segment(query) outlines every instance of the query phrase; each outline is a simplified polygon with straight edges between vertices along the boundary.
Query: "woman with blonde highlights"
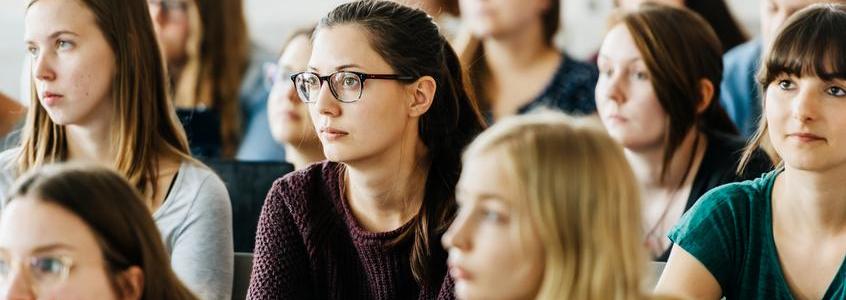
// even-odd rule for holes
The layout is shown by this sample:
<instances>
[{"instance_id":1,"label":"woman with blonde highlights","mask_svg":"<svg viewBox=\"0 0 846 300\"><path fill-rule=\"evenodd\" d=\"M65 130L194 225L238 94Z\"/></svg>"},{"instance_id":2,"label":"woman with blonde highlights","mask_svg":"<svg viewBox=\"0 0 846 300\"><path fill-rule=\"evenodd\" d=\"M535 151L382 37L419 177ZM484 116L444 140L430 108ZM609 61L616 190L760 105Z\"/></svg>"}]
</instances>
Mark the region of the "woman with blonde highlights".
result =
<instances>
[{"instance_id":1,"label":"woman with blonde highlights","mask_svg":"<svg viewBox=\"0 0 846 300\"><path fill-rule=\"evenodd\" d=\"M595 121L584 118L572 118L556 112L505 118L480 136L465 151L463 170L457 188L458 216L442 239L449 252L450 275L455 279L457 299L642 299L647 297L643 291L647 254L641 244L640 193L622 150Z\"/></svg>"},{"instance_id":2,"label":"woman with blonde highlights","mask_svg":"<svg viewBox=\"0 0 846 300\"><path fill-rule=\"evenodd\" d=\"M12 181L21 174L46 165L65 161L86 162L109 167L126 177L141 195L148 213L152 215L164 241L173 269L186 286L203 299L228 299L232 284L233 250L231 211L228 194L222 181L208 168L191 158L184 132L178 123L166 90L166 76L160 52L155 50L157 44L146 1L140 0L29 0L25 17L25 46L31 56L31 98L19 148L0 153L0 194L8 193Z\"/></svg>"}]
</instances>

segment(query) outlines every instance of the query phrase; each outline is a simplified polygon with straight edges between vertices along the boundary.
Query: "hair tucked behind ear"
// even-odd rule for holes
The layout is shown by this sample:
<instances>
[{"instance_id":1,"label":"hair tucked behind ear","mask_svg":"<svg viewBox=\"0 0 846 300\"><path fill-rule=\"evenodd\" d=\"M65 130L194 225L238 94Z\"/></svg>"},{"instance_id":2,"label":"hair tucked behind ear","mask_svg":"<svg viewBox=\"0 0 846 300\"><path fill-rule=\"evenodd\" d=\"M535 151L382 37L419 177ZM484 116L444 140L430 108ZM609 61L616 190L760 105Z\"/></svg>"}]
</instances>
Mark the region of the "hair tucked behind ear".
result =
<instances>
[{"instance_id":1,"label":"hair tucked behind ear","mask_svg":"<svg viewBox=\"0 0 846 300\"><path fill-rule=\"evenodd\" d=\"M457 55L440 32L432 19L422 11L388 1L372 0L363 0L340 5L319 22L315 35L322 29L345 24L358 25L368 33L370 45L397 73L416 77L433 76L437 87L431 108L419 119L419 136L427 148L431 163L425 186L425 194L422 208L407 231L401 236L401 240L412 238L411 268L416 280L424 286L442 280L446 273L446 264L434 264L429 261L444 261L447 255L440 245L440 237L454 218L455 208L454 188L460 174L460 153L485 126L475 100L469 91Z\"/></svg>"}]
</instances>

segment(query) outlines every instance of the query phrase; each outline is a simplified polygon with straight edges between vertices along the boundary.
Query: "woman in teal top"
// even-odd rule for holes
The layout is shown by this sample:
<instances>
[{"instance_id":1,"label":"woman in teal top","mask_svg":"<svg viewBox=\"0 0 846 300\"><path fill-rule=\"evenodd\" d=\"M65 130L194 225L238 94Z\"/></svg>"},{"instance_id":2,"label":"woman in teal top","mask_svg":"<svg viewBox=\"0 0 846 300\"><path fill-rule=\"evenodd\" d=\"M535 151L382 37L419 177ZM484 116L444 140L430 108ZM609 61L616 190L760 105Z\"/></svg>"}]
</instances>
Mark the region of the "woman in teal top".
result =
<instances>
[{"instance_id":1,"label":"woman in teal top","mask_svg":"<svg viewBox=\"0 0 846 300\"><path fill-rule=\"evenodd\" d=\"M729 299L846 299L846 267L843 260L846 255L846 145L846 36L846 4L821 4L809 7L792 17L778 35L763 63L759 81L763 88L764 104L762 123L750 146L754 150L766 136L781 160L782 167L755 180L726 185L706 193L670 233L669 237L676 244L656 289L658 293L694 299L719 299L722 295Z\"/></svg>"}]
</instances>

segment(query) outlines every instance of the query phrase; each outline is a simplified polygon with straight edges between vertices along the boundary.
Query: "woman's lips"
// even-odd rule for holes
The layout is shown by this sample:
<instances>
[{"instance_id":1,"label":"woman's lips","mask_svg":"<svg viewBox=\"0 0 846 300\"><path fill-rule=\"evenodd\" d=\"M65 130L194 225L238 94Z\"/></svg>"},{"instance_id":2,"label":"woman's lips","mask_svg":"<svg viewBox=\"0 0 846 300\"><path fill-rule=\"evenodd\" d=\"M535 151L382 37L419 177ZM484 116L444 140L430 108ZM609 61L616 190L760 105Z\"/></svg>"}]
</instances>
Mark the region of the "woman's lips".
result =
<instances>
[{"instance_id":1,"label":"woman's lips","mask_svg":"<svg viewBox=\"0 0 846 300\"><path fill-rule=\"evenodd\" d=\"M323 136L326 141L335 141L344 137L348 135L349 133L341 130L329 127L322 127L319 131L321 136Z\"/></svg>"},{"instance_id":2,"label":"woman's lips","mask_svg":"<svg viewBox=\"0 0 846 300\"><path fill-rule=\"evenodd\" d=\"M610 122L619 123L623 123L628 121L628 119L619 114L612 114L607 117L607 118Z\"/></svg>"},{"instance_id":3,"label":"woman's lips","mask_svg":"<svg viewBox=\"0 0 846 300\"><path fill-rule=\"evenodd\" d=\"M456 280L466 281L472 279L472 277L470 273L465 269L456 263L452 261L448 261L448 265L449 271L450 276Z\"/></svg>"},{"instance_id":4,"label":"woman's lips","mask_svg":"<svg viewBox=\"0 0 846 300\"><path fill-rule=\"evenodd\" d=\"M42 98L43 101L46 106L52 106L58 103L59 100L63 98L63 95L58 94L50 92L45 92Z\"/></svg>"},{"instance_id":5,"label":"woman's lips","mask_svg":"<svg viewBox=\"0 0 846 300\"><path fill-rule=\"evenodd\" d=\"M819 141L825 141L825 138L822 137L814 134L808 133L803 133L799 132L801 133L793 133L786 135L790 138L792 138L796 139L801 142L806 143L814 142Z\"/></svg>"}]
</instances>

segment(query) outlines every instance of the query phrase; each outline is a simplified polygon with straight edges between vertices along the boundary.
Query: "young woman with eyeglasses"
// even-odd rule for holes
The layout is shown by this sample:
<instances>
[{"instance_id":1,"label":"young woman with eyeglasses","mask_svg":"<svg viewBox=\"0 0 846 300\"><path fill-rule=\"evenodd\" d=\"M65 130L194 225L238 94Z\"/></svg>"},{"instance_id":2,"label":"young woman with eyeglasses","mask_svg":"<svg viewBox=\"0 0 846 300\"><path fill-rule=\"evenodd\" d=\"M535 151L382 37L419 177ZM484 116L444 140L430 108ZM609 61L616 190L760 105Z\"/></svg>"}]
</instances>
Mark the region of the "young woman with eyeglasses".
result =
<instances>
[{"instance_id":1,"label":"young woman with eyeglasses","mask_svg":"<svg viewBox=\"0 0 846 300\"><path fill-rule=\"evenodd\" d=\"M154 222L146 210L139 194L121 175L102 167L72 164L48 166L23 175L13 188L6 208L0 218L0 299L110 299L189 300L197 299L177 278L171 269L162 241Z\"/></svg>"},{"instance_id":2,"label":"young woman with eyeglasses","mask_svg":"<svg viewBox=\"0 0 846 300\"><path fill-rule=\"evenodd\" d=\"M276 182L269 193L260 218L249 297L253 299L417 299L452 298L451 281L447 280L446 252L439 246L440 239L455 214L454 188L460 172L460 152L485 126L475 103L466 91L458 58L436 26L424 12L387 1L365 0L340 5L323 18L316 29L307 71L292 76L301 99L306 102L328 161L290 174Z\"/></svg>"},{"instance_id":3,"label":"young woman with eyeglasses","mask_svg":"<svg viewBox=\"0 0 846 300\"><path fill-rule=\"evenodd\" d=\"M321 143L308 112L308 105L300 99L290 75L304 71L311 53L311 34L314 27L295 30L288 39L276 64L267 64L266 69L267 81L271 87L271 91L267 101L268 118L270 122L270 128L273 138L278 142L285 145L285 160L293 164L298 171L308 165L325 159Z\"/></svg>"},{"instance_id":4,"label":"young woman with eyeglasses","mask_svg":"<svg viewBox=\"0 0 846 300\"><path fill-rule=\"evenodd\" d=\"M31 56L33 90L19 148L11 149L0 154L0 194L7 194L11 182L19 175L49 164L66 161L89 162L111 167L127 178L142 195L145 206L144 212L152 215L160 231L174 270L191 290L206 299L229 299L231 291L234 253L230 202L226 187L214 172L190 156L184 132L178 122L166 90L166 77L160 52L150 49L157 46L153 26L144 0L30 0L27 6L25 21L25 46Z\"/></svg>"}]
</instances>

